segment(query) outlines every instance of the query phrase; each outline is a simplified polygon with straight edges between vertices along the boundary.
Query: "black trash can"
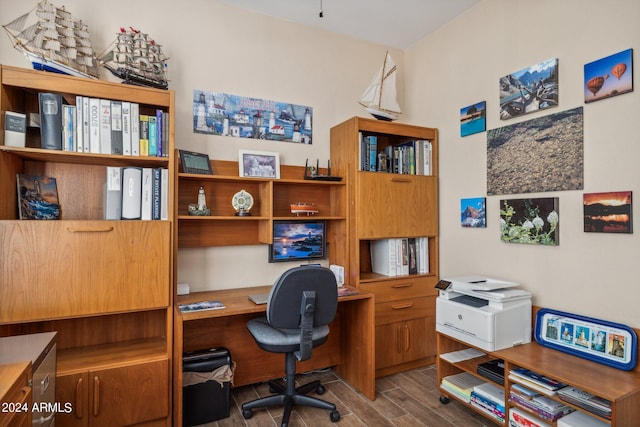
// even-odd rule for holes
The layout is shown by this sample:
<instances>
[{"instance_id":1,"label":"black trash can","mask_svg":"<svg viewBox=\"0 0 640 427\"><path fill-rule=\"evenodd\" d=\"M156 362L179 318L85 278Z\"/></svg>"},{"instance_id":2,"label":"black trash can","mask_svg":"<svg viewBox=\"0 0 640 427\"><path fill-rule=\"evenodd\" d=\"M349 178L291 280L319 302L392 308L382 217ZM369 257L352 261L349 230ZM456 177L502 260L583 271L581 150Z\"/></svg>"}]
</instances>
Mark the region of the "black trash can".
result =
<instances>
[{"instance_id":1,"label":"black trash can","mask_svg":"<svg viewBox=\"0 0 640 427\"><path fill-rule=\"evenodd\" d=\"M187 427L212 422L229 416L230 394L231 384L233 377L233 370L231 356L227 349L220 347L183 354L183 425Z\"/></svg>"}]
</instances>

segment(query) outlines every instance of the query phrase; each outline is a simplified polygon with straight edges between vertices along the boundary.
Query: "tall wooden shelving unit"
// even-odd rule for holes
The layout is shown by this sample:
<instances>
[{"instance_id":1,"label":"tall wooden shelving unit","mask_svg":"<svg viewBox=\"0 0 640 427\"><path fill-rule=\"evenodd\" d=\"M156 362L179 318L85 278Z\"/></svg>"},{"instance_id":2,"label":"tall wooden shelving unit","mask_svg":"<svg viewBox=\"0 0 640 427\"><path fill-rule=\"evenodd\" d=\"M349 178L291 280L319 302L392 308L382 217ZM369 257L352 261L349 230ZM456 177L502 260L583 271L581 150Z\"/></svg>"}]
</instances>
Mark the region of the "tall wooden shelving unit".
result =
<instances>
[{"instance_id":1,"label":"tall wooden shelving unit","mask_svg":"<svg viewBox=\"0 0 640 427\"><path fill-rule=\"evenodd\" d=\"M434 288L438 278L438 142L437 129L353 117L331 129L331 158L332 174L343 176L347 179L347 255L345 259L345 279L348 284L374 293L376 300L376 376L382 376L434 363L436 351L435 324L435 299L437 295ZM377 135L378 152L390 145L397 145L415 140L429 140L432 145L432 172L431 176L359 171L359 143L361 136ZM429 273L390 277L371 272L371 242L378 239L428 237L429 259Z\"/></svg>"},{"instance_id":2,"label":"tall wooden shelving unit","mask_svg":"<svg viewBox=\"0 0 640 427\"><path fill-rule=\"evenodd\" d=\"M141 114L155 114L156 108L167 112L169 118L168 157L145 157L81 153L40 149L39 132L27 133L27 148L4 146L4 134L0 136L0 237L0 336L58 330L56 401L72 403L74 412L56 414L56 425L171 425L171 376L173 296L172 287L173 213L171 208L168 220L142 221L103 221L103 191L107 166L131 166L169 169L169 206L173 206L174 152L174 92L165 91L3 66L0 70L1 91L0 111L4 125L4 112L38 113L38 92L61 93L65 103L76 104L76 95L139 103ZM56 177L62 220L52 221L20 221L17 215L17 173Z\"/></svg>"}]
</instances>

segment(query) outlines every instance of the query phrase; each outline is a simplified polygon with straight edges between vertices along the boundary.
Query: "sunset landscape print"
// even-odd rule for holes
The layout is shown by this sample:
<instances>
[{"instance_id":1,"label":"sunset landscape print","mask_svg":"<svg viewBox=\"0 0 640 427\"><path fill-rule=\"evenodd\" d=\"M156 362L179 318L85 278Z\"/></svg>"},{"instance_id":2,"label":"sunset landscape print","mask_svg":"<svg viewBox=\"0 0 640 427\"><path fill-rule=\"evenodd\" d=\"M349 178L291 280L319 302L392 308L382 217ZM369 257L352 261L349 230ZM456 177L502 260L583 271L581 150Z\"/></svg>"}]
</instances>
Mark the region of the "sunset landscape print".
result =
<instances>
[{"instance_id":1,"label":"sunset landscape print","mask_svg":"<svg viewBox=\"0 0 640 427\"><path fill-rule=\"evenodd\" d=\"M584 217L584 232L590 232L619 233L632 233L632 191L624 191L622 192L590 193L583 195Z\"/></svg>"}]
</instances>

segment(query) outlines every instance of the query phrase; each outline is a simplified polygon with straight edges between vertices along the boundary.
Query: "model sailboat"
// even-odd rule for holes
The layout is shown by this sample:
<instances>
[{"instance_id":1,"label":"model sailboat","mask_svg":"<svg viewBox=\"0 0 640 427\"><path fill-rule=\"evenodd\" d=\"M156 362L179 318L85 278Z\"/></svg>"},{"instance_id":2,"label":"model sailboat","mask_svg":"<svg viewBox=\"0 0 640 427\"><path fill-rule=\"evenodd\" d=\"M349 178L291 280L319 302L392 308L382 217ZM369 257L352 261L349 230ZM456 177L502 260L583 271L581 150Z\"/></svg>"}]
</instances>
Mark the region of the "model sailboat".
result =
<instances>
[{"instance_id":1,"label":"model sailboat","mask_svg":"<svg viewBox=\"0 0 640 427\"><path fill-rule=\"evenodd\" d=\"M166 57L158 44L145 33L130 27L130 29L120 28L120 32L116 34L116 39L111 45L99 58L100 64L118 78L123 79L123 83L165 89L169 88L166 73Z\"/></svg>"},{"instance_id":2,"label":"model sailboat","mask_svg":"<svg viewBox=\"0 0 640 427\"><path fill-rule=\"evenodd\" d=\"M373 115L376 119L388 121L397 120L396 114L401 114L401 110L397 102L396 85L396 72L397 68L389 53L387 51L383 64L374 77L371 83L365 91L359 103L364 106L369 113Z\"/></svg>"},{"instance_id":3,"label":"model sailboat","mask_svg":"<svg viewBox=\"0 0 640 427\"><path fill-rule=\"evenodd\" d=\"M90 78L98 78L98 69L95 54L92 48L87 25L72 16L64 7L58 8L47 0L39 2L32 10L3 26L16 49L22 52L31 63L34 69L42 70Z\"/></svg>"}]
</instances>

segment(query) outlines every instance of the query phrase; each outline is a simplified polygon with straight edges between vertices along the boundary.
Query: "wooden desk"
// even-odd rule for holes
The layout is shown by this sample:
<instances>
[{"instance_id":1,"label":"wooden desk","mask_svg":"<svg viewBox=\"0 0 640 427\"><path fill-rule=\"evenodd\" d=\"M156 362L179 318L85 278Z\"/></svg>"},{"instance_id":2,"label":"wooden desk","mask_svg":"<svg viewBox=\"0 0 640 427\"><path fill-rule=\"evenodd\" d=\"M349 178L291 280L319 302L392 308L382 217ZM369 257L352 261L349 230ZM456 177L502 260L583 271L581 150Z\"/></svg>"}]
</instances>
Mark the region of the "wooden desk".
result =
<instances>
[{"instance_id":1,"label":"wooden desk","mask_svg":"<svg viewBox=\"0 0 640 427\"><path fill-rule=\"evenodd\" d=\"M267 305L257 305L248 300L248 295L269 292L270 286L199 292L177 297L174 319L174 403L173 408L174 426L182 426L182 356L183 352L219 347L227 348L235 365L234 387L265 381L284 376L284 355L265 351L259 348L246 328L247 321L252 318L263 316ZM358 294L340 297L336 317L330 326L329 341L314 349L312 359L297 364L297 372L330 367L370 400L375 400L375 338L374 295L358 289ZM177 308L179 304L197 302L206 300L219 300L225 305L225 309L183 313Z\"/></svg>"}]
</instances>

